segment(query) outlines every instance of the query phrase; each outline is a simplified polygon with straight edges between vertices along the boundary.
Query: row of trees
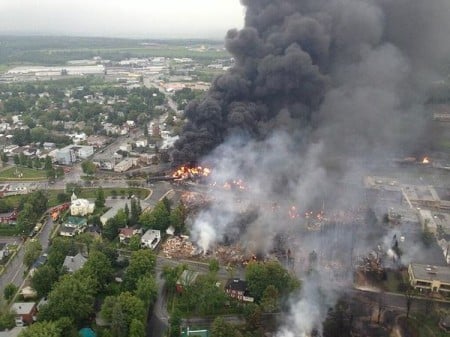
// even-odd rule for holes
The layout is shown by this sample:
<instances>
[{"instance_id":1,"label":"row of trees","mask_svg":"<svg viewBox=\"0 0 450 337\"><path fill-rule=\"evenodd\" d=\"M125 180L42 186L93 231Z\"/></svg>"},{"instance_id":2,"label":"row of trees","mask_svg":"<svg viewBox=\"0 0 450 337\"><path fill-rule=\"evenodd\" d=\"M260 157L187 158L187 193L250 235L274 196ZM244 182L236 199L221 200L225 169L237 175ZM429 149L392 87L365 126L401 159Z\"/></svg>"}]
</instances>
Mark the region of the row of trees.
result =
<instances>
[{"instance_id":1,"label":"row of trees","mask_svg":"<svg viewBox=\"0 0 450 337\"><path fill-rule=\"evenodd\" d=\"M40 190L22 197L19 206L19 214L17 220L17 225L18 231L24 234L29 232L35 225L42 216L43 213L47 210L48 202L48 198L42 190Z\"/></svg>"},{"instance_id":2,"label":"row of trees","mask_svg":"<svg viewBox=\"0 0 450 337\"><path fill-rule=\"evenodd\" d=\"M103 236L112 241L117 237L120 228L131 226L140 225L144 230L153 229L164 231L171 225L174 227L176 233L181 233L184 231L184 227L187 211L183 204L181 203L176 207L172 209L169 200L165 198L158 202L152 210L150 211L143 212L138 199L132 198L130 202L130 208L127 204L123 210L119 210L115 217L108 220L103 230Z\"/></svg>"}]
</instances>

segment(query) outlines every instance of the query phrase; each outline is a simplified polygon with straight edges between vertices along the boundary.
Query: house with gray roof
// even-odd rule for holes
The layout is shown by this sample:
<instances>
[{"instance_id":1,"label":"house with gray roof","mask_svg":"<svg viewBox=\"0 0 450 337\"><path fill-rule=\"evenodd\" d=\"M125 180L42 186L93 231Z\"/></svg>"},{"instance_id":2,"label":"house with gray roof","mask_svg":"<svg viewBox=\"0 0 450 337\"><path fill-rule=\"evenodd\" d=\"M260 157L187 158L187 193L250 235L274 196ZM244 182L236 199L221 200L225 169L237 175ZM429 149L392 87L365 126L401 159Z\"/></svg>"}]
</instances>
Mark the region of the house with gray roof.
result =
<instances>
[{"instance_id":1,"label":"house with gray roof","mask_svg":"<svg viewBox=\"0 0 450 337\"><path fill-rule=\"evenodd\" d=\"M79 253L77 255L73 256L66 256L66 257L63 264L63 268L67 268L65 269L70 273L76 272L77 271L83 267L87 260L84 256Z\"/></svg>"}]
</instances>

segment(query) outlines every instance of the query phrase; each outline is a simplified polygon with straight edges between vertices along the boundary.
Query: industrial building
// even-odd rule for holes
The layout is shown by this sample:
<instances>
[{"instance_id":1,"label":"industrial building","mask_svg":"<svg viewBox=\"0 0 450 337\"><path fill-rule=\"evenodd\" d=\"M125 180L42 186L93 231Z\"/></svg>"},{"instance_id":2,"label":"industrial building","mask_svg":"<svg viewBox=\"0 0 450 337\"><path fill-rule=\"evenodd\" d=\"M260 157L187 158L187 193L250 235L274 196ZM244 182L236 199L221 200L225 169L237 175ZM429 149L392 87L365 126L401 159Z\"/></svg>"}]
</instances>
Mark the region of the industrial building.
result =
<instances>
[{"instance_id":1,"label":"industrial building","mask_svg":"<svg viewBox=\"0 0 450 337\"><path fill-rule=\"evenodd\" d=\"M82 160L88 158L94 154L94 150L93 146L70 145L58 150L57 150L55 154L55 158L58 163L62 165L71 165L78 160Z\"/></svg>"},{"instance_id":2,"label":"industrial building","mask_svg":"<svg viewBox=\"0 0 450 337\"><path fill-rule=\"evenodd\" d=\"M120 173L125 172L132 168L133 166L137 165L137 158L127 158L116 164L114 168L114 172L116 172Z\"/></svg>"},{"instance_id":3,"label":"industrial building","mask_svg":"<svg viewBox=\"0 0 450 337\"><path fill-rule=\"evenodd\" d=\"M444 266L438 266L426 265L411 263L408 267L409 278L411 286L415 289L430 291L435 292L450 292L450 267Z\"/></svg>"}]
</instances>

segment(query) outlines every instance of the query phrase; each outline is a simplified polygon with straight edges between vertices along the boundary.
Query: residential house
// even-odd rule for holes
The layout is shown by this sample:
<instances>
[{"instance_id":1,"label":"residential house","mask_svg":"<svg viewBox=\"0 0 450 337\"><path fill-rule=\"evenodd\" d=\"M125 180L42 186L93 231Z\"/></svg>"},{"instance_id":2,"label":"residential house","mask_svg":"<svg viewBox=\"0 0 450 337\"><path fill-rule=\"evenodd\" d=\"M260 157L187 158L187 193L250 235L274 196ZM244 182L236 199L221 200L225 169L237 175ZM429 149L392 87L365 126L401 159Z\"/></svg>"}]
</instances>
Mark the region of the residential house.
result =
<instances>
[{"instance_id":1,"label":"residential house","mask_svg":"<svg viewBox=\"0 0 450 337\"><path fill-rule=\"evenodd\" d=\"M254 298L253 297L249 295L249 292L247 288L247 282L239 279L238 278L234 278L228 280L225 286L225 291L229 297L245 302L254 302Z\"/></svg>"},{"instance_id":2,"label":"residential house","mask_svg":"<svg viewBox=\"0 0 450 337\"><path fill-rule=\"evenodd\" d=\"M120 243L128 243L131 238L132 237L136 235L142 235L142 229L130 228L126 227L128 228L120 228L119 231L119 239Z\"/></svg>"},{"instance_id":3,"label":"residential house","mask_svg":"<svg viewBox=\"0 0 450 337\"><path fill-rule=\"evenodd\" d=\"M72 237L85 231L87 227L87 221L85 218L79 217L69 216L66 221L63 225L60 231L60 236Z\"/></svg>"},{"instance_id":4,"label":"residential house","mask_svg":"<svg viewBox=\"0 0 450 337\"><path fill-rule=\"evenodd\" d=\"M426 265L411 263L408 267L408 271L410 283L413 288L421 290L425 290L435 292L443 292L449 295L450 291L450 267L446 266L440 266Z\"/></svg>"},{"instance_id":5,"label":"residential house","mask_svg":"<svg viewBox=\"0 0 450 337\"><path fill-rule=\"evenodd\" d=\"M16 315L15 322L17 327L21 327L27 325L32 324L36 319L37 308L36 303L32 302L18 302L13 304L11 307L11 311L15 313Z\"/></svg>"},{"instance_id":6,"label":"residential house","mask_svg":"<svg viewBox=\"0 0 450 337\"><path fill-rule=\"evenodd\" d=\"M63 268L64 268L70 273L76 272L77 271L82 268L87 261L87 260L84 256L79 253L77 255L73 256L66 256L63 264Z\"/></svg>"},{"instance_id":7,"label":"residential house","mask_svg":"<svg viewBox=\"0 0 450 337\"><path fill-rule=\"evenodd\" d=\"M179 293L183 292L184 289L188 286L192 285L195 281L199 275L199 273L195 271L188 270L184 270L178 279L176 283L176 291Z\"/></svg>"},{"instance_id":8,"label":"residential house","mask_svg":"<svg viewBox=\"0 0 450 337\"><path fill-rule=\"evenodd\" d=\"M158 230L148 229L144 234L141 239L141 246L146 248L155 249L156 247L159 243L161 239L161 232L162 231Z\"/></svg>"}]
</instances>

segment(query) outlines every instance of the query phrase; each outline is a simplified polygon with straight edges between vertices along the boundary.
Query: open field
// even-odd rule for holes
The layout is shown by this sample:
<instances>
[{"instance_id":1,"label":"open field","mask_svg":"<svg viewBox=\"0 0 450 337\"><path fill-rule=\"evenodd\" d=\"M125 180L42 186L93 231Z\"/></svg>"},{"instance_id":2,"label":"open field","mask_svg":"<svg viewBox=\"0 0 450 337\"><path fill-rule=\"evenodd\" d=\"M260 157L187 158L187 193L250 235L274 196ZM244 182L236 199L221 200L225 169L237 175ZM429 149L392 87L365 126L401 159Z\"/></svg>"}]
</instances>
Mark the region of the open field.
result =
<instances>
[{"instance_id":1,"label":"open field","mask_svg":"<svg viewBox=\"0 0 450 337\"><path fill-rule=\"evenodd\" d=\"M21 167L20 168L12 167L7 169L0 172L0 181L10 181L15 180L13 181L22 180L24 181L29 180L37 180L46 179L46 175L45 171Z\"/></svg>"},{"instance_id":2,"label":"open field","mask_svg":"<svg viewBox=\"0 0 450 337\"><path fill-rule=\"evenodd\" d=\"M122 39L94 38L59 37L22 37L0 36L0 42L3 48L3 52L0 56L0 72L6 70L12 62L16 65L25 64L35 64L48 65L65 64L68 60L81 59L90 59L97 56L114 61L132 57L187 57L199 60L208 60L231 57L229 53L223 49L223 44L217 41L199 40L156 40L152 41L144 40ZM202 51L199 46L206 46Z\"/></svg>"}]
</instances>

